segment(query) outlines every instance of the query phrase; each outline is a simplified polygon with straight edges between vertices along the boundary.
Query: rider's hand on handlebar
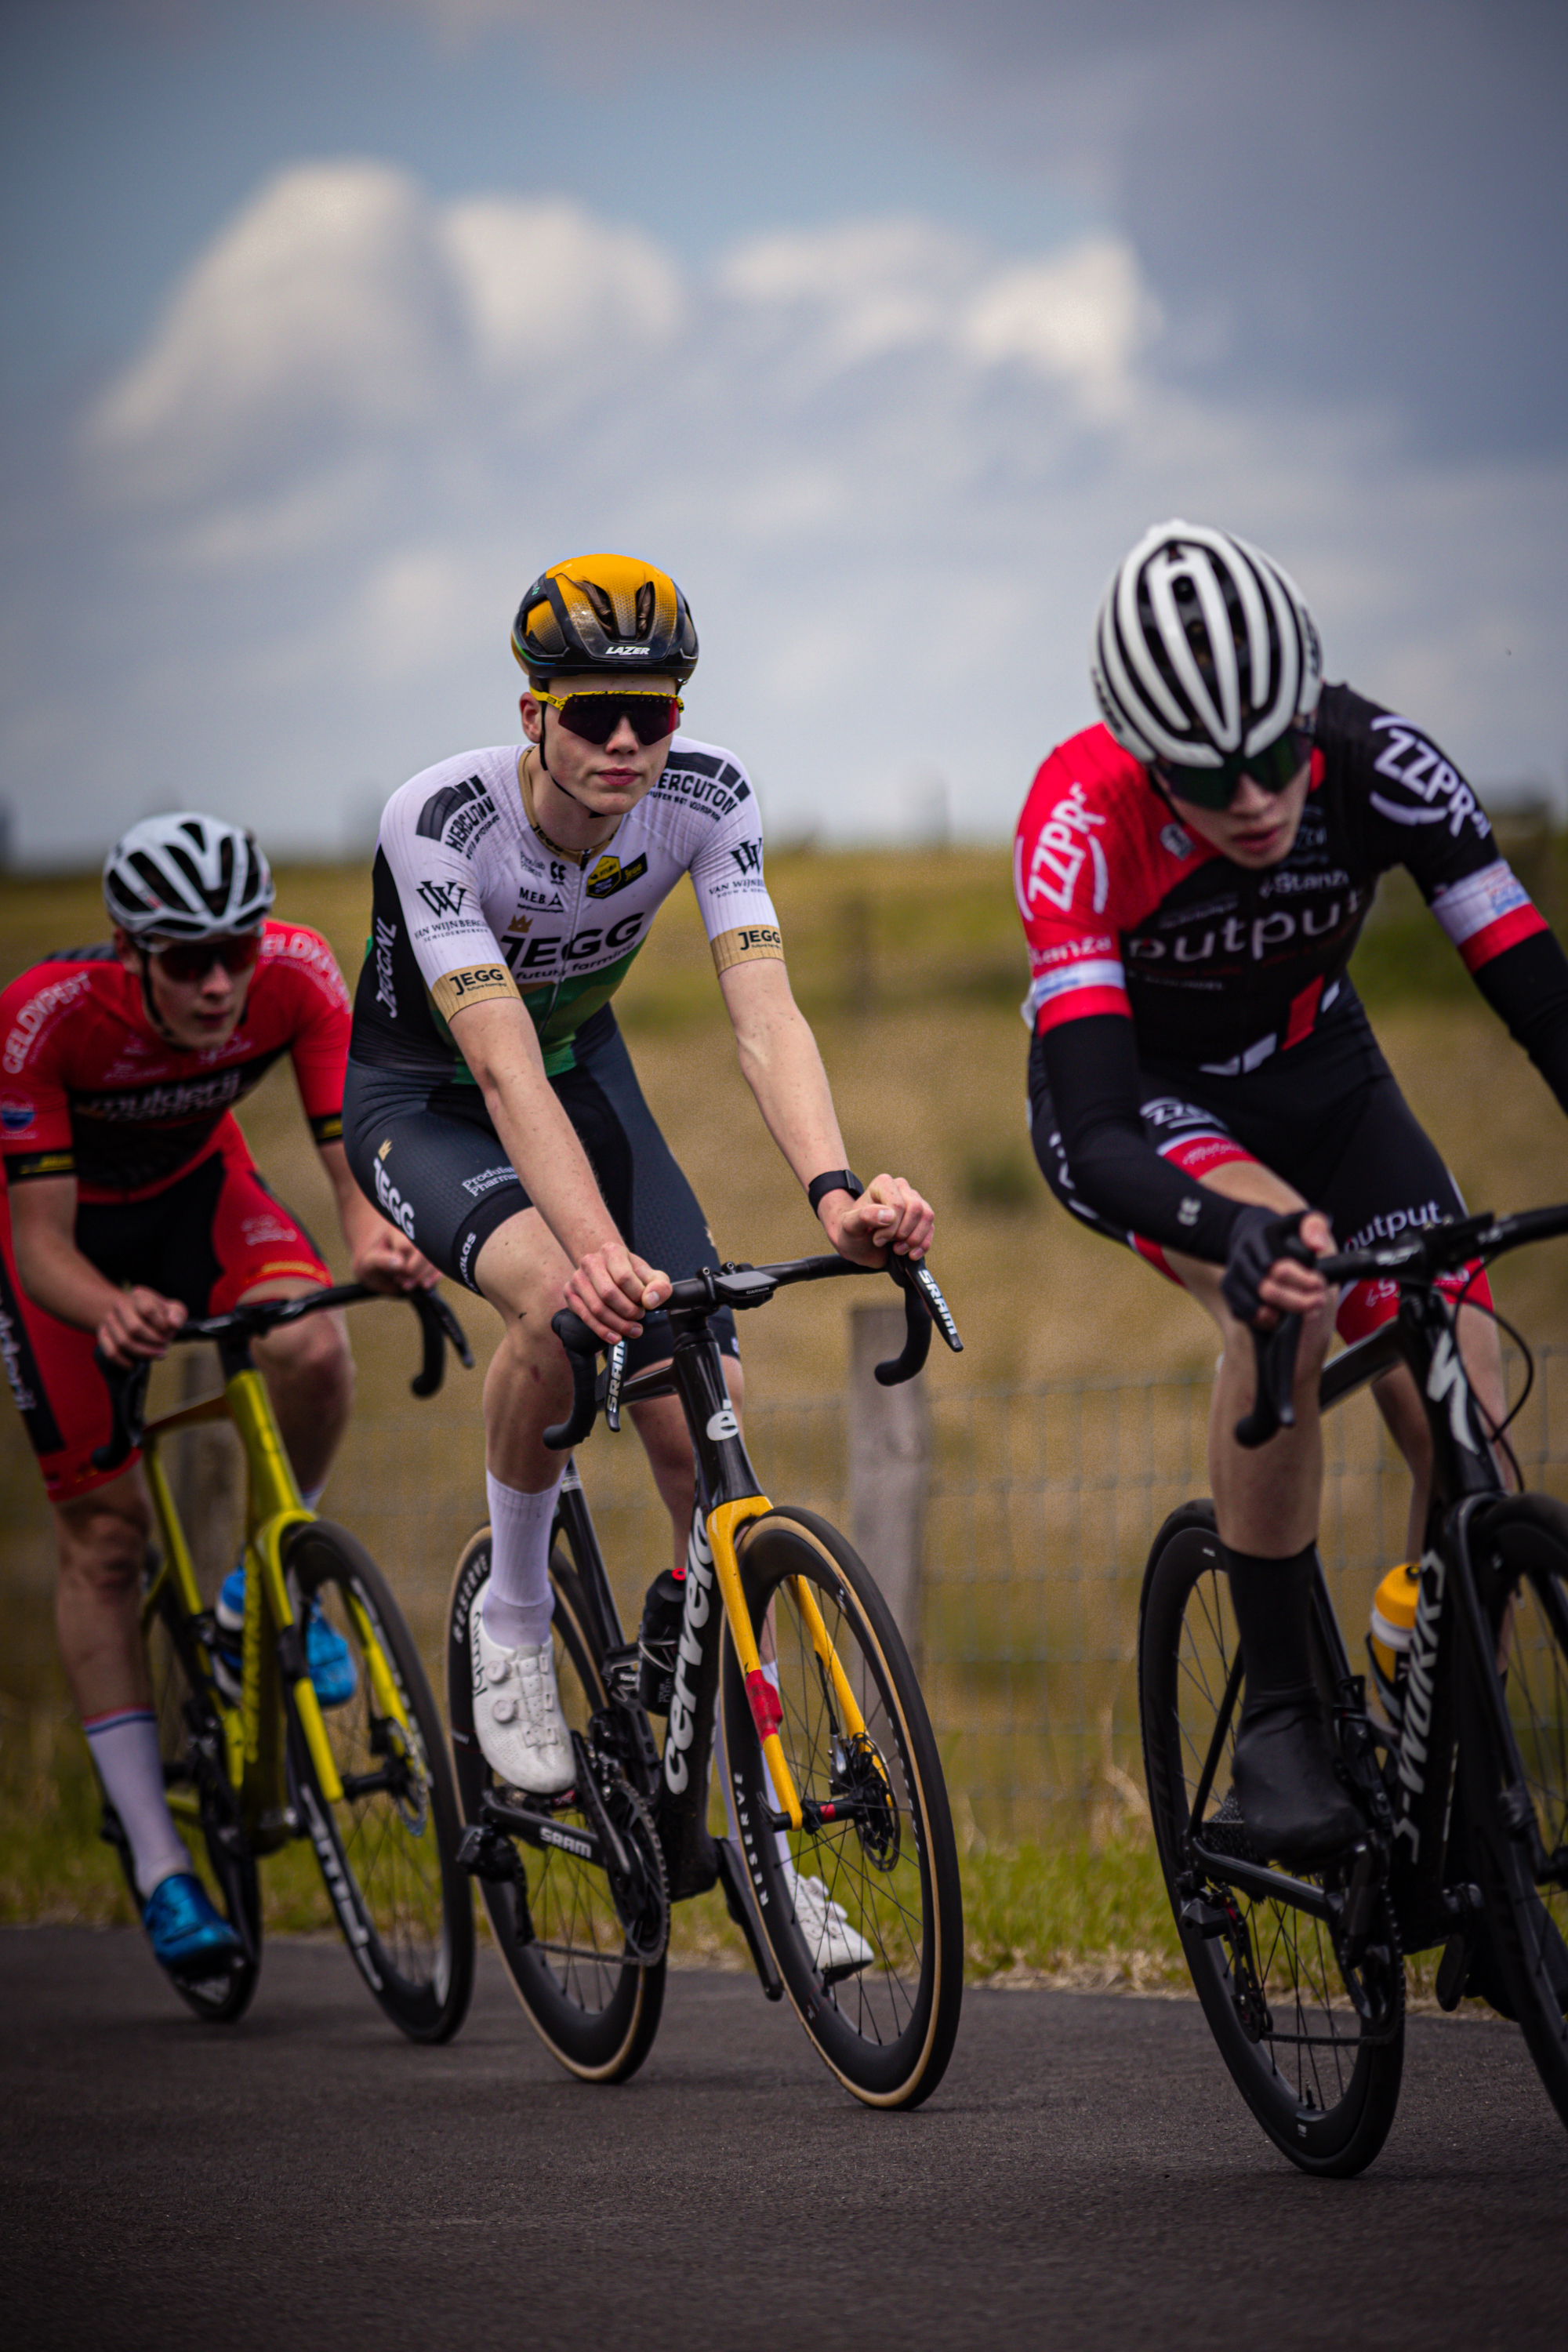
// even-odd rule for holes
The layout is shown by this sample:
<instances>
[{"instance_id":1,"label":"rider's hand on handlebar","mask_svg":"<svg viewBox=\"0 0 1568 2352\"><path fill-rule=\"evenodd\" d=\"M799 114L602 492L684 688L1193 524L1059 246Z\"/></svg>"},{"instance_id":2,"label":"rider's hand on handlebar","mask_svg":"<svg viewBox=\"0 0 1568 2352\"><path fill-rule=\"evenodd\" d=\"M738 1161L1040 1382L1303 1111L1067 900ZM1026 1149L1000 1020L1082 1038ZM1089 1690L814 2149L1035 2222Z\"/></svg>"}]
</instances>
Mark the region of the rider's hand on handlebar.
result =
<instances>
[{"instance_id":1,"label":"rider's hand on handlebar","mask_svg":"<svg viewBox=\"0 0 1568 2352\"><path fill-rule=\"evenodd\" d=\"M565 1302L607 1344L640 1333L643 1315L660 1307L670 1295L670 1279L618 1242L588 1252L580 1259L565 1286Z\"/></svg>"},{"instance_id":2,"label":"rider's hand on handlebar","mask_svg":"<svg viewBox=\"0 0 1568 2352\"><path fill-rule=\"evenodd\" d=\"M110 1361L124 1366L140 1359L161 1358L166 1353L169 1339L188 1318L184 1305L139 1285L121 1293L97 1329L97 1343Z\"/></svg>"},{"instance_id":3,"label":"rider's hand on handlebar","mask_svg":"<svg viewBox=\"0 0 1568 2352\"><path fill-rule=\"evenodd\" d=\"M1284 1313L1308 1314L1321 1306L1329 1293L1323 1276L1293 1256L1270 1254L1276 1237L1271 1229L1283 1222L1277 1211L1249 1204L1237 1225L1222 1286L1228 1305L1240 1319L1263 1331L1273 1329ZM1334 1245L1328 1220L1320 1211L1302 1213L1298 1229L1300 1241L1318 1256L1331 1255Z\"/></svg>"},{"instance_id":4,"label":"rider's hand on handlebar","mask_svg":"<svg viewBox=\"0 0 1568 2352\"><path fill-rule=\"evenodd\" d=\"M433 1288L440 1278L439 1272L399 1230L380 1223L354 1255L353 1265L353 1278L376 1291L394 1295Z\"/></svg>"},{"instance_id":5,"label":"rider's hand on handlebar","mask_svg":"<svg viewBox=\"0 0 1568 2352\"><path fill-rule=\"evenodd\" d=\"M883 1173L875 1178L857 1200L839 1191L825 1195L817 1212L831 1244L840 1255L857 1264L879 1266L885 1263L884 1252L889 1244L895 1254L922 1259L930 1246L934 1227L934 1213L928 1202L904 1180Z\"/></svg>"}]
</instances>

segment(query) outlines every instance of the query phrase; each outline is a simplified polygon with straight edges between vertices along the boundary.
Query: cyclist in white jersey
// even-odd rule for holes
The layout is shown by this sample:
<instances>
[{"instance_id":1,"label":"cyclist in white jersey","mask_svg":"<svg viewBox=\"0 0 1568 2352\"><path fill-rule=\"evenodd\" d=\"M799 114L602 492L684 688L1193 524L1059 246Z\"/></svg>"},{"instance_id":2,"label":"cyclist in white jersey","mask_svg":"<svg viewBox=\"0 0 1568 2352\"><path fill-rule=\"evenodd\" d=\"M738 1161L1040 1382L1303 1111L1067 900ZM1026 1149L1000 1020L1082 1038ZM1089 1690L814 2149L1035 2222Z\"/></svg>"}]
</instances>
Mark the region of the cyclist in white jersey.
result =
<instances>
[{"instance_id":1,"label":"cyclist in white jersey","mask_svg":"<svg viewBox=\"0 0 1568 2352\"><path fill-rule=\"evenodd\" d=\"M931 1208L902 1178L880 1174L863 1191L850 1171L817 1045L790 992L778 923L764 885L758 803L733 755L675 731L699 646L685 598L669 577L641 561L598 553L552 566L522 598L511 642L530 683L520 703L524 742L462 754L413 777L387 803L375 857L372 933L357 993L344 1111L344 1139L360 1186L432 1261L490 1301L507 1326L486 1381L485 1413L493 1560L479 1623L476 1724L486 1760L509 1783L544 1795L570 1786L574 1769L556 1697L550 1630L549 1540L563 1466L541 1433L568 1411L571 1376L550 1318L568 1304L606 1341L628 1338L633 1368L668 1357L668 1286L718 1259L700 1209L646 1107L609 1005L663 901L684 874L695 888L746 1082L835 1249L860 1264L927 1250ZM684 1563L693 1506L693 1462L679 1404L671 1397L637 1405L633 1415L675 1527L677 1572ZM742 1393L738 1359L728 1373L736 1406Z\"/></svg>"}]
</instances>

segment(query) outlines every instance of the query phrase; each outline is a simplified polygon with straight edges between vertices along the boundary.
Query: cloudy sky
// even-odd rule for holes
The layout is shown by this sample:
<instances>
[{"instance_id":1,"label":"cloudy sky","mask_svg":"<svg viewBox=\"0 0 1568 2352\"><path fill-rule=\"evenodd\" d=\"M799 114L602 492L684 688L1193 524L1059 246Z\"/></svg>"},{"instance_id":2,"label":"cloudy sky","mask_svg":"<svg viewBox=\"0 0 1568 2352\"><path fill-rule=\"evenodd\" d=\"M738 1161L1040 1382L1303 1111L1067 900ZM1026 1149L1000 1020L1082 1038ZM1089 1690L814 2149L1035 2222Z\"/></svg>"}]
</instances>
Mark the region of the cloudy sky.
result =
<instances>
[{"instance_id":1,"label":"cloudy sky","mask_svg":"<svg viewBox=\"0 0 1568 2352\"><path fill-rule=\"evenodd\" d=\"M748 761L774 836L1004 835L1041 753L1091 717L1084 649L1105 575L1144 525L1171 512L1228 524L1279 555L1318 610L1330 669L1416 715L1481 783L1567 792L1566 9L1529 0L11 0L0 15L4 249L5 775L13 857L27 866L84 861L135 816L184 801L247 817L276 848L334 853L363 842L385 792L436 757L516 735L508 624L521 586L549 560L601 545L647 554L681 578L703 637L688 724Z\"/></svg>"}]
</instances>

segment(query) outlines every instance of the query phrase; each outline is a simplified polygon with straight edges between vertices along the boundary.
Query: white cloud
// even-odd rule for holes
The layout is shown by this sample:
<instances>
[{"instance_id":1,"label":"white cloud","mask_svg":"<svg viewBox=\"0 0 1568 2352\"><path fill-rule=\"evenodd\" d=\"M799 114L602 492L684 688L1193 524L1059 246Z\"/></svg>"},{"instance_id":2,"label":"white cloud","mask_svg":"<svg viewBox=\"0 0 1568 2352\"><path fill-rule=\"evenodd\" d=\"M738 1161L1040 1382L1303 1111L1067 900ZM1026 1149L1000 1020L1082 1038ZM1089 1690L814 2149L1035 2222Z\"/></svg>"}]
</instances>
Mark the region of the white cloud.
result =
<instances>
[{"instance_id":1,"label":"white cloud","mask_svg":"<svg viewBox=\"0 0 1568 2352\"><path fill-rule=\"evenodd\" d=\"M192 793L262 821L276 846L336 847L374 775L384 788L441 754L511 731L517 687L505 637L516 595L539 565L575 548L620 544L668 563L692 595L705 651L689 708L700 732L733 743L757 772L772 824L863 835L919 823L941 774L960 831L1001 835L1049 742L1090 719L1084 646L1096 597L1121 550L1158 513L1211 515L1273 549L1302 582L1323 624L1331 671L1407 704L1482 781L1557 765L1564 467L1413 458L1392 413L1221 401L1157 382L1158 318L1132 247L1105 234L1037 256L1006 257L921 220L864 221L746 241L697 272L647 236L567 204L500 197L439 205L405 174L349 161L294 168L265 186L194 267L143 347L85 419L75 496L12 604L9 740L23 856L86 855L130 815Z\"/></svg>"},{"instance_id":2,"label":"white cloud","mask_svg":"<svg viewBox=\"0 0 1568 2352\"><path fill-rule=\"evenodd\" d=\"M116 490L152 501L194 501L305 458L312 445L333 449L346 435L425 424L442 388L442 353L458 331L437 221L413 181L383 164L346 162L289 170L274 180L190 271L141 356L98 403L89 437Z\"/></svg>"},{"instance_id":3,"label":"white cloud","mask_svg":"<svg viewBox=\"0 0 1568 2352\"><path fill-rule=\"evenodd\" d=\"M561 352L614 354L620 365L645 366L668 346L682 323L683 287L674 265L651 238L637 230L606 226L574 204L495 198L458 204L445 215L439 228L466 301L474 351L490 379L513 389L532 383L547 397L559 386L554 374Z\"/></svg>"}]
</instances>

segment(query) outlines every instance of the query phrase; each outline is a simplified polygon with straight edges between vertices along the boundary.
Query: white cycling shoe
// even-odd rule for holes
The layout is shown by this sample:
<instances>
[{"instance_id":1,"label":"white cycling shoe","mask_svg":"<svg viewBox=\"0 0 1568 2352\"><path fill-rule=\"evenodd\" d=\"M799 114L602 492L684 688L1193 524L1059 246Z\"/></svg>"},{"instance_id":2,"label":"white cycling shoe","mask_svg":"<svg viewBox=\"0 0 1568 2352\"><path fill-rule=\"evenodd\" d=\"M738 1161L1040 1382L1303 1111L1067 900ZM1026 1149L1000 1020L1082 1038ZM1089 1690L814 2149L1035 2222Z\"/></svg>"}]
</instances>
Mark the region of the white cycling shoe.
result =
<instances>
[{"instance_id":1,"label":"white cycling shoe","mask_svg":"<svg viewBox=\"0 0 1568 2352\"><path fill-rule=\"evenodd\" d=\"M500 1780L531 1795L557 1795L573 1787L576 1779L575 1758L560 1706L552 1642L507 1649L489 1637L484 1626L482 1595L474 1602L470 1617L474 1726L483 1758Z\"/></svg>"},{"instance_id":2,"label":"white cycling shoe","mask_svg":"<svg viewBox=\"0 0 1568 2352\"><path fill-rule=\"evenodd\" d=\"M794 1864L787 1861L782 1865L796 1920L816 1968L823 1972L850 1973L867 1967L874 1957L872 1946L849 1924L844 1906L830 1898L820 1878L801 1876Z\"/></svg>"}]
</instances>

